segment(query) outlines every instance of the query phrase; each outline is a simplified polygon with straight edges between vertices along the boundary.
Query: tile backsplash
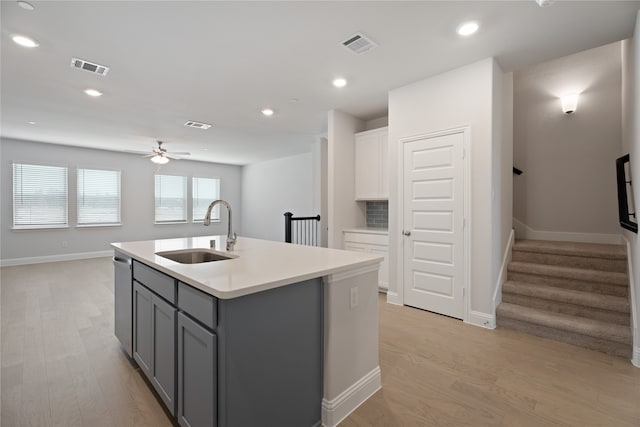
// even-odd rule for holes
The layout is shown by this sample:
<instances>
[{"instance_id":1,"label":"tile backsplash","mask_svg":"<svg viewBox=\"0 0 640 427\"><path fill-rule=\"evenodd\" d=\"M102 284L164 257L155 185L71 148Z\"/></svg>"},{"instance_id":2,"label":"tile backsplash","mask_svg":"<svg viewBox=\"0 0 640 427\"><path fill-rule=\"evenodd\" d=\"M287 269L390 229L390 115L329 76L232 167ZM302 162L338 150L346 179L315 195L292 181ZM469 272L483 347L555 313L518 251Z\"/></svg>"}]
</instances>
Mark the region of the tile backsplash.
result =
<instances>
[{"instance_id":1,"label":"tile backsplash","mask_svg":"<svg viewBox=\"0 0 640 427\"><path fill-rule=\"evenodd\" d=\"M388 228L388 201L366 201L366 219L367 227L378 228Z\"/></svg>"}]
</instances>

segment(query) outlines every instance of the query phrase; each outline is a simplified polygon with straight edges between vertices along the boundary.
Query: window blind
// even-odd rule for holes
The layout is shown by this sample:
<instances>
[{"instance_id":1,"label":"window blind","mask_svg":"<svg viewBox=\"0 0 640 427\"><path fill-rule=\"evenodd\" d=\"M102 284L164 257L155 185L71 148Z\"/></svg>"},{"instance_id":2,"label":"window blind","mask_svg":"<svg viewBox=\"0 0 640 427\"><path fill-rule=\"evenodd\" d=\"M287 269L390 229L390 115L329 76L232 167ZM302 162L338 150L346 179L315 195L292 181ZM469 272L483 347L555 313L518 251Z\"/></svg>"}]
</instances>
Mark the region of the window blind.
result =
<instances>
[{"instance_id":1,"label":"window blind","mask_svg":"<svg viewBox=\"0 0 640 427\"><path fill-rule=\"evenodd\" d=\"M67 167L63 167L13 163L13 228L33 228L64 227L68 225Z\"/></svg>"},{"instance_id":2,"label":"window blind","mask_svg":"<svg viewBox=\"0 0 640 427\"><path fill-rule=\"evenodd\" d=\"M220 180L215 178L208 178L192 177L192 201L193 205L192 216L192 221L195 222L203 221L209 204L213 201L220 198ZM220 220L220 206L218 205L212 210L211 219L214 220Z\"/></svg>"},{"instance_id":3,"label":"window blind","mask_svg":"<svg viewBox=\"0 0 640 427\"><path fill-rule=\"evenodd\" d=\"M120 223L121 213L121 197L120 193L121 187L120 171L106 170L82 169L77 169L77 223L80 225L114 225Z\"/></svg>"},{"instance_id":4,"label":"window blind","mask_svg":"<svg viewBox=\"0 0 640 427\"><path fill-rule=\"evenodd\" d=\"M187 178L184 176L160 175L155 175L155 223L183 222L187 222Z\"/></svg>"}]
</instances>

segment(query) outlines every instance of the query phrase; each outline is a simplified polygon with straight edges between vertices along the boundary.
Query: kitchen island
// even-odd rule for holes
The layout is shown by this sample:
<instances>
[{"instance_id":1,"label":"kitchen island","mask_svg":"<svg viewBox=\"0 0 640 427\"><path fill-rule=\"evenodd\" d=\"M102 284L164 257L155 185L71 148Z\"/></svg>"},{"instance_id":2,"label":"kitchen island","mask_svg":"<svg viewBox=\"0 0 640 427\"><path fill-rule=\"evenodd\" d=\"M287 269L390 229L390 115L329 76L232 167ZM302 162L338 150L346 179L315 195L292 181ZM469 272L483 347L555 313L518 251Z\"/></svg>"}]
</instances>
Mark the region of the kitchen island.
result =
<instances>
[{"instance_id":1,"label":"kitchen island","mask_svg":"<svg viewBox=\"0 0 640 427\"><path fill-rule=\"evenodd\" d=\"M116 265L131 265L130 276L116 267L116 334L171 413L184 426L278 426L335 425L381 387L378 362L377 277L381 257L375 255L239 237L233 251L225 251L226 236L204 237L114 243ZM226 259L192 264L177 262L167 257L181 260L181 254L198 248Z\"/></svg>"}]
</instances>

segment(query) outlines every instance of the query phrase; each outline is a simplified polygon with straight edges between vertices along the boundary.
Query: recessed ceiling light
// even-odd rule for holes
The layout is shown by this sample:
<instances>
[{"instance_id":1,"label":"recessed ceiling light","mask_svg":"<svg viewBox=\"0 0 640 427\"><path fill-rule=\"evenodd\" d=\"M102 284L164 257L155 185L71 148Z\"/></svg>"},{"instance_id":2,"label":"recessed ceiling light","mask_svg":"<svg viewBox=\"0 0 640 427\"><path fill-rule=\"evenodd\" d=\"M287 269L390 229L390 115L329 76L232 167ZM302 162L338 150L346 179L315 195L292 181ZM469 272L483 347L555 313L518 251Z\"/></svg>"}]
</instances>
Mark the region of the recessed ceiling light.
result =
<instances>
[{"instance_id":1,"label":"recessed ceiling light","mask_svg":"<svg viewBox=\"0 0 640 427\"><path fill-rule=\"evenodd\" d=\"M35 10L35 7L31 4L25 1L19 1L17 2L20 7L26 10L32 11Z\"/></svg>"},{"instance_id":2,"label":"recessed ceiling light","mask_svg":"<svg viewBox=\"0 0 640 427\"><path fill-rule=\"evenodd\" d=\"M39 44L34 40L28 37L20 35L14 35L13 37L12 35L12 40L16 43L22 46L31 48L39 46Z\"/></svg>"},{"instance_id":3,"label":"recessed ceiling light","mask_svg":"<svg viewBox=\"0 0 640 427\"><path fill-rule=\"evenodd\" d=\"M274 110L270 108L266 108L262 110L261 109L261 113L266 116L272 116L274 114Z\"/></svg>"},{"instance_id":4,"label":"recessed ceiling light","mask_svg":"<svg viewBox=\"0 0 640 427\"><path fill-rule=\"evenodd\" d=\"M462 36L468 36L474 34L479 28L479 26L477 22L476 22L470 21L472 22L466 22L462 24L457 27L457 33Z\"/></svg>"},{"instance_id":5,"label":"recessed ceiling light","mask_svg":"<svg viewBox=\"0 0 640 427\"><path fill-rule=\"evenodd\" d=\"M347 80L343 78L337 78L332 81L334 86L340 88L346 86L347 82Z\"/></svg>"},{"instance_id":6,"label":"recessed ceiling light","mask_svg":"<svg viewBox=\"0 0 640 427\"><path fill-rule=\"evenodd\" d=\"M37 123L34 121L28 121L27 123L31 125L35 125Z\"/></svg>"},{"instance_id":7,"label":"recessed ceiling light","mask_svg":"<svg viewBox=\"0 0 640 427\"><path fill-rule=\"evenodd\" d=\"M84 92L88 95L94 97L98 97L102 95L102 93L97 90L93 89L86 89Z\"/></svg>"},{"instance_id":8,"label":"recessed ceiling light","mask_svg":"<svg viewBox=\"0 0 640 427\"><path fill-rule=\"evenodd\" d=\"M209 151L209 149L208 148L204 148L204 151Z\"/></svg>"}]
</instances>

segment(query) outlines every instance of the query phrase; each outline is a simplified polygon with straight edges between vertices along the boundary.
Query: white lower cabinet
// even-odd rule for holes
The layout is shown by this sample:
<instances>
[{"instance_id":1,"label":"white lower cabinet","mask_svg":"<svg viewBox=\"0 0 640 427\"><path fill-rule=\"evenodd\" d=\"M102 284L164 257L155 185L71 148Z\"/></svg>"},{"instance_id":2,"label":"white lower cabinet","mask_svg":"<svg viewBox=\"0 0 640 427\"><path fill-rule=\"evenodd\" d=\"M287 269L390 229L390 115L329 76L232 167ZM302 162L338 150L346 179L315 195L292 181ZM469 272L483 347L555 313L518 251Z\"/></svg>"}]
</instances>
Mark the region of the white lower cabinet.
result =
<instances>
[{"instance_id":1,"label":"white lower cabinet","mask_svg":"<svg viewBox=\"0 0 640 427\"><path fill-rule=\"evenodd\" d=\"M344 249L353 251L378 254L384 257L380 265L379 276L379 288L387 292L389 285L389 264L388 233L378 230L356 229L343 230L343 243Z\"/></svg>"}]
</instances>

